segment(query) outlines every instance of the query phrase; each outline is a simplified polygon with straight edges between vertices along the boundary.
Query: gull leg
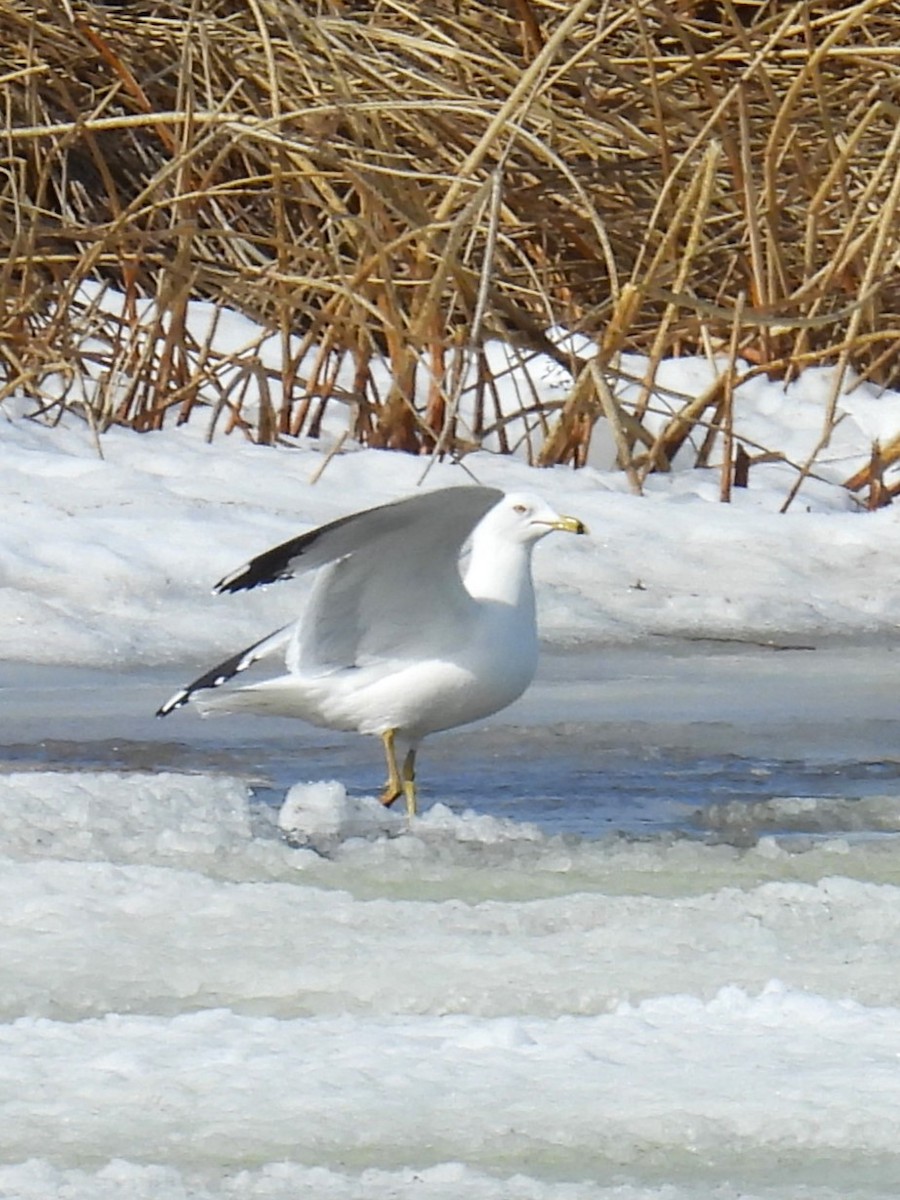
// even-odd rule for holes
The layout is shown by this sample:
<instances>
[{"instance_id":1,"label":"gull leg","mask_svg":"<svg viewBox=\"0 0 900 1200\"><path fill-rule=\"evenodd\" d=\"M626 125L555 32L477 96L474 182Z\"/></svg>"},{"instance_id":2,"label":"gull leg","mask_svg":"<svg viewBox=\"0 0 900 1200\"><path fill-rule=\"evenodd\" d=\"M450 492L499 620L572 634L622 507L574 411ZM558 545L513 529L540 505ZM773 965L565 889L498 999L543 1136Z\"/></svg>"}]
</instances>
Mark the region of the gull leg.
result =
<instances>
[{"instance_id":1,"label":"gull leg","mask_svg":"<svg viewBox=\"0 0 900 1200\"><path fill-rule=\"evenodd\" d=\"M417 811L416 802L415 761L416 753L415 749L410 749L404 761L402 771L402 789L406 799L408 819L414 817Z\"/></svg>"},{"instance_id":2,"label":"gull leg","mask_svg":"<svg viewBox=\"0 0 900 1200\"><path fill-rule=\"evenodd\" d=\"M397 765L395 750L395 740L396 730L388 729L381 736L385 754L388 772L388 778L379 799L383 805L390 806L407 790Z\"/></svg>"}]
</instances>

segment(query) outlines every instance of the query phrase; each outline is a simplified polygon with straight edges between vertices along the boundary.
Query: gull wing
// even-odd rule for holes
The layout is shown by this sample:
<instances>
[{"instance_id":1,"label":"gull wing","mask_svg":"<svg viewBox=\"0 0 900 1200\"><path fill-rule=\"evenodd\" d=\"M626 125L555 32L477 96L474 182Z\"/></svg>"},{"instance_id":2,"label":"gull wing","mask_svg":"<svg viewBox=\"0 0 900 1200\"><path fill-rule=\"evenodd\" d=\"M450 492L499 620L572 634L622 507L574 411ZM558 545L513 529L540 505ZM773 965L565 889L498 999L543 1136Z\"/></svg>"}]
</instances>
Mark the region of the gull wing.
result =
<instances>
[{"instance_id":1,"label":"gull wing","mask_svg":"<svg viewBox=\"0 0 900 1200\"><path fill-rule=\"evenodd\" d=\"M260 659L286 647L290 642L294 634L294 622L283 627L217 665L178 691L157 710L156 717L163 717L186 704L196 691L220 687Z\"/></svg>"},{"instance_id":2,"label":"gull wing","mask_svg":"<svg viewBox=\"0 0 900 1200\"><path fill-rule=\"evenodd\" d=\"M312 673L365 665L385 660L416 660L453 655L473 635L472 619L476 604L464 587L460 571L460 554L478 521L502 498L503 493L491 488L462 487L439 490L363 513L338 530L344 554L325 569L317 579L287 657L289 671Z\"/></svg>"},{"instance_id":3,"label":"gull wing","mask_svg":"<svg viewBox=\"0 0 900 1200\"><path fill-rule=\"evenodd\" d=\"M291 539L255 557L220 580L213 590L219 594L247 590L316 569L362 551L370 561L378 558L377 553L369 553L379 542L405 540L409 546L421 542L417 547L422 552L430 529L457 547L457 554L475 525L504 495L499 489L472 486L447 488L421 494L344 517Z\"/></svg>"},{"instance_id":4,"label":"gull wing","mask_svg":"<svg viewBox=\"0 0 900 1200\"><path fill-rule=\"evenodd\" d=\"M462 583L458 562L464 545L479 520L503 497L501 490L474 486L435 490L339 519L267 550L217 583L216 592L237 592L325 567L313 590L304 616L223 661L174 694L156 713L162 717L187 703L195 692L221 686L253 663L286 647L289 670L328 670L382 657L415 657L450 649L469 633L464 619L474 603Z\"/></svg>"}]
</instances>

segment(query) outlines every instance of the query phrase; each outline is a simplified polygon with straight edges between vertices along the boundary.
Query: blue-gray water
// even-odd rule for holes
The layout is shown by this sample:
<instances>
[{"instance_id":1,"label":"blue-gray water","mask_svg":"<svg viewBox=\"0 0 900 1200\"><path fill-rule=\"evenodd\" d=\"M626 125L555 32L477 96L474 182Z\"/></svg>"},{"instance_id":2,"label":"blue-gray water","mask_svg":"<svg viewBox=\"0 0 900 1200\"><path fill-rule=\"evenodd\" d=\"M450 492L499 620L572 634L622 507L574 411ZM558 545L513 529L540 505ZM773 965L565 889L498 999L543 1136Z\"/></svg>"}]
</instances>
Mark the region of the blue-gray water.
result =
<instances>
[{"instance_id":1,"label":"blue-gray water","mask_svg":"<svg viewBox=\"0 0 900 1200\"><path fill-rule=\"evenodd\" d=\"M420 755L421 801L535 822L548 831L595 837L615 832L650 837L666 832L700 833L709 805L790 796L853 799L900 790L900 717L893 681L896 649L892 644L785 639L778 645L650 640L641 645L544 654L538 680L519 703L485 723L428 740ZM353 793L376 792L384 772L377 740L334 734L295 722L248 717L201 718L183 710L162 721L151 716L157 705L201 664L184 667L110 671L5 664L0 667L0 767L5 770L29 768L213 771L247 777L262 802L277 803L294 782L336 777Z\"/></svg>"}]
</instances>

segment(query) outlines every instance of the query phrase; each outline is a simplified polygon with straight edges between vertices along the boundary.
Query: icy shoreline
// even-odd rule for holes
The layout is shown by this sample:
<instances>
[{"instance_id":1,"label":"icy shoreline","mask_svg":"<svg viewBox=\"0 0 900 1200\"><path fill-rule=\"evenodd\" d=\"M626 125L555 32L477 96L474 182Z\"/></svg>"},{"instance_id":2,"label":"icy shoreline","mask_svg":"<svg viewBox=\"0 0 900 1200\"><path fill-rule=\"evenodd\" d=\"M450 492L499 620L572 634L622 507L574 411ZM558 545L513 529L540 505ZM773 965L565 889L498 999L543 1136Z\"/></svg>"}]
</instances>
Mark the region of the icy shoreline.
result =
<instances>
[{"instance_id":1,"label":"icy shoreline","mask_svg":"<svg viewBox=\"0 0 900 1200\"><path fill-rule=\"evenodd\" d=\"M898 1166L895 1133L900 1113L900 990L892 963L900 922L900 841L895 837L857 843L831 837L798 854L766 836L750 849L677 840L572 842L511 822L434 808L410 831L382 835L360 800L348 820L339 785L312 784L294 794L295 811L336 816L336 841L328 857L254 835L243 783L200 776L32 772L0 777L4 835L0 945L3 1142L0 1194L25 1200L53 1195L95 1200L117 1186L155 1199L285 1197L310 1186L323 1198L368 1200L378 1195L494 1198L605 1200L889 1197ZM476 881L497 872L505 899L479 898Z\"/></svg>"}]
</instances>

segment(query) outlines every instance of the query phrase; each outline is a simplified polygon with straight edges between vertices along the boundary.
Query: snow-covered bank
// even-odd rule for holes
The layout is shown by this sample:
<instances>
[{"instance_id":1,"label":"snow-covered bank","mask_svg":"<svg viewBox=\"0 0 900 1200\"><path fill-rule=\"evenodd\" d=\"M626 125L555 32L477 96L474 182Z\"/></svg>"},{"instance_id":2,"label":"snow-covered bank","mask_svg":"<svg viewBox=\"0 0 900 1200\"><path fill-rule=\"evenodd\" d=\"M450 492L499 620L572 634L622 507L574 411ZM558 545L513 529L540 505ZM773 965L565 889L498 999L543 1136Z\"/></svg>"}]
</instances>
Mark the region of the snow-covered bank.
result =
<instances>
[{"instance_id":1,"label":"snow-covered bank","mask_svg":"<svg viewBox=\"0 0 900 1200\"><path fill-rule=\"evenodd\" d=\"M302 585L282 585L248 596L210 597L210 584L251 555L317 523L409 493L419 484L426 464L408 456L356 449L336 455L313 486L326 445L273 450L222 437L207 446L197 426L141 436L113 429L103 439L104 460L98 459L89 430L74 421L52 432L21 420L2 426L0 465L5 483L6 513L0 549L0 656L16 661L72 664L199 663L250 641L296 613ZM539 491L561 511L575 513L590 526L590 539L551 539L536 552L541 632L547 640L569 643L627 641L654 633L725 636L772 636L786 631L868 633L893 631L900 619L900 549L894 509L860 514L842 489L814 483L785 516L777 511L786 491L784 468L760 467L730 506L717 503L717 480L707 472L689 471L651 479L644 499L628 495L620 475L594 469L537 471L515 460L478 454L460 466L436 463L427 476L428 487L466 483L469 470L486 485Z\"/></svg>"}]
</instances>

